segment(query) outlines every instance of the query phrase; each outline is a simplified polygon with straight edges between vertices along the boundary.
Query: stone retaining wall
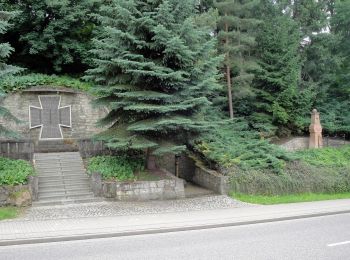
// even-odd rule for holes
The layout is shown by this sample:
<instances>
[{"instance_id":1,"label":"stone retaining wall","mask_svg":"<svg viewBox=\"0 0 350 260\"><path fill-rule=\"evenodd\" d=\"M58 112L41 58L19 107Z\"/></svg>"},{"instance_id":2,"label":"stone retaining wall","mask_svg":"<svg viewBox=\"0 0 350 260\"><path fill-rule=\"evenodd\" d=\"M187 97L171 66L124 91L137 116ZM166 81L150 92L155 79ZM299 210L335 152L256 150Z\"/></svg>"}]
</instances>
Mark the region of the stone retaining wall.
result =
<instances>
[{"instance_id":1,"label":"stone retaining wall","mask_svg":"<svg viewBox=\"0 0 350 260\"><path fill-rule=\"evenodd\" d=\"M219 194L227 194L229 191L230 186L229 183L229 177L221 174L213 170L206 169L205 167L198 164L196 164L196 166L195 173L193 178L193 182L200 186L204 187L218 193Z\"/></svg>"},{"instance_id":2,"label":"stone retaining wall","mask_svg":"<svg viewBox=\"0 0 350 260\"><path fill-rule=\"evenodd\" d=\"M90 139L79 139L78 138L77 143L81 155L83 159L102 155L109 155L113 153L104 143L103 141L97 141Z\"/></svg>"},{"instance_id":3,"label":"stone retaining wall","mask_svg":"<svg viewBox=\"0 0 350 260\"><path fill-rule=\"evenodd\" d=\"M281 147L289 151L293 151L304 150L309 148L309 137L295 137L279 145L281 146ZM350 144L350 142L343 139L338 138L324 137L323 138L323 147L338 147L344 145Z\"/></svg>"},{"instance_id":4,"label":"stone retaining wall","mask_svg":"<svg viewBox=\"0 0 350 260\"><path fill-rule=\"evenodd\" d=\"M62 127L63 137L68 139L83 138L89 138L94 135L99 133L104 130L96 126L97 121L107 115L108 111L106 108L98 107L94 107L91 103L94 98L86 93L81 92L67 91L61 88L47 87L42 86L40 87L34 87L26 89L25 91L12 93L5 97L0 103L6 108L15 116L23 122L18 124L0 117L0 124L4 124L9 128L19 133L26 139L38 140L39 138L41 128L30 129L29 116L29 106L41 107L39 100L39 95L60 95L61 97L60 107L71 106L71 116L72 128Z\"/></svg>"},{"instance_id":5,"label":"stone retaining wall","mask_svg":"<svg viewBox=\"0 0 350 260\"><path fill-rule=\"evenodd\" d=\"M189 182L191 182L200 186L211 190L219 194L227 194L229 191L229 178L216 171L207 169L207 168L200 164L200 162L196 162L195 159L186 155L182 155L179 159L179 176ZM175 175L175 159L174 155L167 155L157 159L157 164L161 167L166 169Z\"/></svg>"},{"instance_id":6,"label":"stone retaining wall","mask_svg":"<svg viewBox=\"0 0 350 260\"><path fill-rule=\"evenodd\" d=\"M109 199L120 201L136 201L155 200L178 199L185 197L184 187L184 183L182 179L177 178L164 170L164 171L169 179L165 179L157 181L140 181L130 182L126 181L122 182L112 181L103 181L100 174L96 173L92 174L91 179L91 185L95 196L103 197Z\"/></svg>"},{"instance_id":7,"label":"stone retaining wall","mask_svg":"<svg viewBox=\"0 0 350 260\"><path fill-rule=\"evenodd\" d=\"M32 141L28 140L7 140L3 139L2 141L0 138L0 157L4 157L12 159L19 159L31 161L33 159L34 149L34 144Z\"/></svg>"},{"instance_id":8,"label":"stone retaining wall","mask_svg":"<svg viewBox=\"0 0 350 260\"><path fill-rule=\"evenodd\" d=\"M179 177L187 181L191 182L193 178L195 172L195 168L196 168L194 160L186 155L181 155L179 159ZM158 167L165 169L174 175L175 175L175 156L171 154L167 154L169 155L165 155L156 158L156 163Z\"/></svg>"},{"instance_id":9,"label":"stone retaining wall","mask_svg":"<svg viewBox=\"0 0 350 260\"><path fill-rule=\"evenodd\" d=\"M37 200L38 196L38 178L35 176L30 176L28 180L28 184L22 185L11 186L9 185L1 185L0 188L0 206L16 206L20 207L25 206L29 206L33 203L31 202Z\"/></svg>"}]
</instances>

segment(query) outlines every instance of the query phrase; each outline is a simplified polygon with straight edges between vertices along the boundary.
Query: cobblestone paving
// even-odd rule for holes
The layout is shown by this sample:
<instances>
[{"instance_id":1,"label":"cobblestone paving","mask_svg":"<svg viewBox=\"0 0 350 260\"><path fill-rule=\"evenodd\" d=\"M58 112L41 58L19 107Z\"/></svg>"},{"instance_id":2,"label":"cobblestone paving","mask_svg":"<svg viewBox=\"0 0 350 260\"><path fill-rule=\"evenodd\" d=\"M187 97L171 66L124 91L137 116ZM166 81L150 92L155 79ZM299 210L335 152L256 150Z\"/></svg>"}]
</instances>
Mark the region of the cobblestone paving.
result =
<instances>
[{"instance_id":1,"label":"cobblestone paving","mask_svg":"<svg viewBox=\"0 0 350 260\"><path fill-rule=\"evenodd\" d=\"M55 206L48 206L34 207L27 209L23 216L15 220L34 220L57 219L73 218L92 217L127 215L150 214L176 212L182 212L199 210L222 209L229 208L248 207L251 205L230 198L222 195L213 195L200 197L176 200L160 201L136 202L107 202L107 201L92 203Z\"/></svg>"}]
</instances>

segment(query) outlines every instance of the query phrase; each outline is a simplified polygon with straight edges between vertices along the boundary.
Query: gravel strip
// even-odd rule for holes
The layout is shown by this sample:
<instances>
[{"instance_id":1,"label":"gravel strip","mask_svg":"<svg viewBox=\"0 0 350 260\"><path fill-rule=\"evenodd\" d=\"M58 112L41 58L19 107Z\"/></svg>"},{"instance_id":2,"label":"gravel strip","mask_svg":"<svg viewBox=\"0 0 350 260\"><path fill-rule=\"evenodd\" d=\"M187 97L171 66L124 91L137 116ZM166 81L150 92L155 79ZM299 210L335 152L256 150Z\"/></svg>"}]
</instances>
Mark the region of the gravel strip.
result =
<instances>
[{"instance_id":1,"label":"gravel strip","mask_svg":"<svg viewBox=\"0 0 350 260\"><path fill-rule=\"evenodd\" d=\"M173 212L182 212L217 209L248 207L252 205L250 204L234 200L227 196L220 195L202 196L201 197L176 200L138 202L101 202L81 204L77 204L54 206L48 206L32 207L26 210L22 217L15 219L18 220L29 220L64 219L71 218L94 217L129 215L166 213Z\"/></svg>"}]
</instances>

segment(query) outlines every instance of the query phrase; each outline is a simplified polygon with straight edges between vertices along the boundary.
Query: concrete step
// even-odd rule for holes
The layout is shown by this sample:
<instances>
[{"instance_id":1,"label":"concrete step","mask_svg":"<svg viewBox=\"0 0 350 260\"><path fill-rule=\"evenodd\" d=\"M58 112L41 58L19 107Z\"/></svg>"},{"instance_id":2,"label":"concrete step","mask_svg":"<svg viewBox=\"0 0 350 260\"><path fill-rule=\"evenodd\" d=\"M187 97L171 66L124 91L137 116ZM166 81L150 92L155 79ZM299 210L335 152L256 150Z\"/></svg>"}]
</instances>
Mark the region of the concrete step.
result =
<instances>
[{"instance_id":1,"label":"concrete step","mask_svg":"<svg viewBox=\"0 0 350 260\"><path fill-rule=\"evenodd\" d=\"M70 161L78 160L82 160L82 157L81 159L80 154L70 155L63 156L57 155L51 155L47 154L49 155L39 156L33 157L38 161L43 162L44 160L49 159L55 161L65 160Z\"/></svg>"},{"instance_id":2,"label":"concrete step","mask_svg":"<svg viewBox=\"0 0 350 260\"><path fill-rule=\"evenodd\" d=\"M64 191L71 192L75 192L86 191L91 192L91 190L90 185L86 185L86 184L84 185L78 185L70 186L68 185L52 186L47 187L39 186L40 192L45 193L49 192L53 193L57 191L57 192Z\"/></svg>"},{"instance_id":3,"label":"concrete step","mask_svg":"<svg viewBox=\"0 0 350 260\"><path fill-rule=\"evenodd\" d=\"M84 166L83 161L76 160L72 161L66 161L64 160L56 162L51 160L46 160L44 164L44 162L35 162L35 165L39 167L47 168L49 166L64 166L68 165L77 166Z\"/></svg>"},{"instance_id":4,"label":"concrete step","mask_svg":"<svg viewBox=\"0 0 350 260\"><path fill-rule=\"evenodd\" d=\"M53 172L47 173L49 172L41 173L40 173L36 176L45 178L56 177L73 177L71 178L78 177L76 178L84 177L82 178L87 177L89 176L84 172L82 171L78 172Z\"/></svg>"},{"instance_id":5,"label":"concrete step","mask_svg":"<svg viewBox=\"0 0 350 260\"><path fill-rule=\"evenodd\" d=\"M44 169L36 167L37 171L41 173L47 173L64 172L85 172L85 169L81 166L79 167L70 167L72 168L66 167L63 168L59 167L55 167Z\"/></svg>"},{"instance_id":6,"label":"concrete step","mask_svg":"<svg viewBox=\"0 0 350 260\"><path fill-rule=\"evenodd\" d=\"M72 160L61 160L45 159L46 160L35 161L35 165L44 167L50 165L54 165L58 166L64 164L70 164L74 165L76 164L80 165L84 163L82 162L84 161L76 159Z\"/></svg>"},{"instance_id":7,"label":"concrete step","mask_svg":"<svg viewBox=\"0 0 350 260\"><path fill-rule=\"evenodd\" d=\"M35 166L38 172L39 184L39 200L33 204L36 205L43 205L64 204L73 202L75 203L81 201L95 201L94 195L91 189L89 176L86 173L82 159L79 153L75 152L71 153L60 153L36 154L34 155L35 161Z\"/></svg>"},{"instance_id":8,"label":"concrete step","mask_svg":"<svg viewBox=\"0 0 350 260\"><path fill-rule=\"evenodd\" d=\"M45 156L53 157L51 156L59 156L63 157L71 155L79 155L79 152L69 152L61 153L63 152L58 152L56 153L36 153L34 154L38 157Z\"/></svg>"},{"instance_id":9,"label":"concrete step","mask_svg":"<svg viewBox=\"0 0 350 260\"><path fill-rule=\"evenodd\" d=\"M39 201L48 200L55 200L70 199L89 198L94 198L94 194L91 192L70 193L62 194L40 194L40 191L39 194Z\"/></svg>"},{"instance_id":10,"label":"concrete step","mask_svg":"<svg viewBox=\"0 0 350 260\"><path fill-rule=\"evenodd\" d=\"M105 201L101 198L100 198L94 197L96 198L87 198L71 199L55 200L51 200L37 201L33 202L32 206L37 207L43 206L47 206L64 205L75 204L80 203L78 204L87 203L98 202Z\"/></svg>"},{"instance_id":11,"label":"concrete step","mask_svg":"<svg viewBox=\"0 0 350 260\"><path fill-rule=\"evenodd\" d=\"M48 179L42 180L39 179L39 186L42 187L54 186L61 185L65 185L67 186L72 185L70 186L79 185L89 185L90 181L90 179L86 179L82 180L81 179L77 180L74 180L66 181L62 179L60 180L52 180Z\"/></svg>"},{"instance_id":12,"label":"concrete step","mask_svg":"<svg viewBox=\"0 0 350 260\"><path fill-rule=\"evenodd\" d=\"M59 155L53 155L49 153L48 154L40 155L35 154L34 159L37 161L43 161L48 159L56 161L65 160L71 161L74 160L82 160L79 153L73 154L63 155L65 156Z\"/></svg>"},{"instance_id":13,"label":"concrete step","mask_svg":"<svg viewBox=\"0 0 350 260\"><path fill-rule=\"evenodd\" d=\"M47 197L48 196L71 196L80 195L82 194L88 196L94 195L89 187L82 187L84 188L68 189L63 189L57 190L59 189L44 190L40 190L39 194L39 198Z\"/></svg>"},{"instance_id":14,"label":"concrete step","mask_svg":"<svg viewBox=\"0 0 350 260\"><path fill-rule=\"evenodd\" d=\"M39 187L43 185L52 185L61 183L62 184L71 184L73 185L79 183L86 183L86 184L90 183L90 179L88 177L76 178L68 178L70 177L64 178L51 178L39 177Z\"/></svg>"}]
</instances>

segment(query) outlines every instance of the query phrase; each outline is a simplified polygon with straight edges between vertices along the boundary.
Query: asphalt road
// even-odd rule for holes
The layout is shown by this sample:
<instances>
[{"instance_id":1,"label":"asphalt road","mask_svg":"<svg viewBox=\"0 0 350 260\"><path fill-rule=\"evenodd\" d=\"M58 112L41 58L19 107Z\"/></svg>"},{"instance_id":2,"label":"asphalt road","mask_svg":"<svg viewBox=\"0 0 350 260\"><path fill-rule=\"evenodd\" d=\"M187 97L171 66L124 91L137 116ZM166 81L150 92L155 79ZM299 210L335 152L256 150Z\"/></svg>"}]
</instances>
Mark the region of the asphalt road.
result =
<instances>
[{"instance_id":1,"label":"asphalt road","mask_svg":"<svg viewBox=\"0 0 350 260\"><path fill-rule=\"evenodd\" d=\"M257 259L279 260L290 259L302 260L307 259L332 259L346 260L350 259L350 214L337 215L305 219L223 228L181 232L100 239L54 243L14 246L0 247L0 260L7 260L55 260L60 259L64 260L117 259L127 260L132 259L179 259L183 260L192 259L230 259L234 260Z\"/></svg>"}]
</instances>

